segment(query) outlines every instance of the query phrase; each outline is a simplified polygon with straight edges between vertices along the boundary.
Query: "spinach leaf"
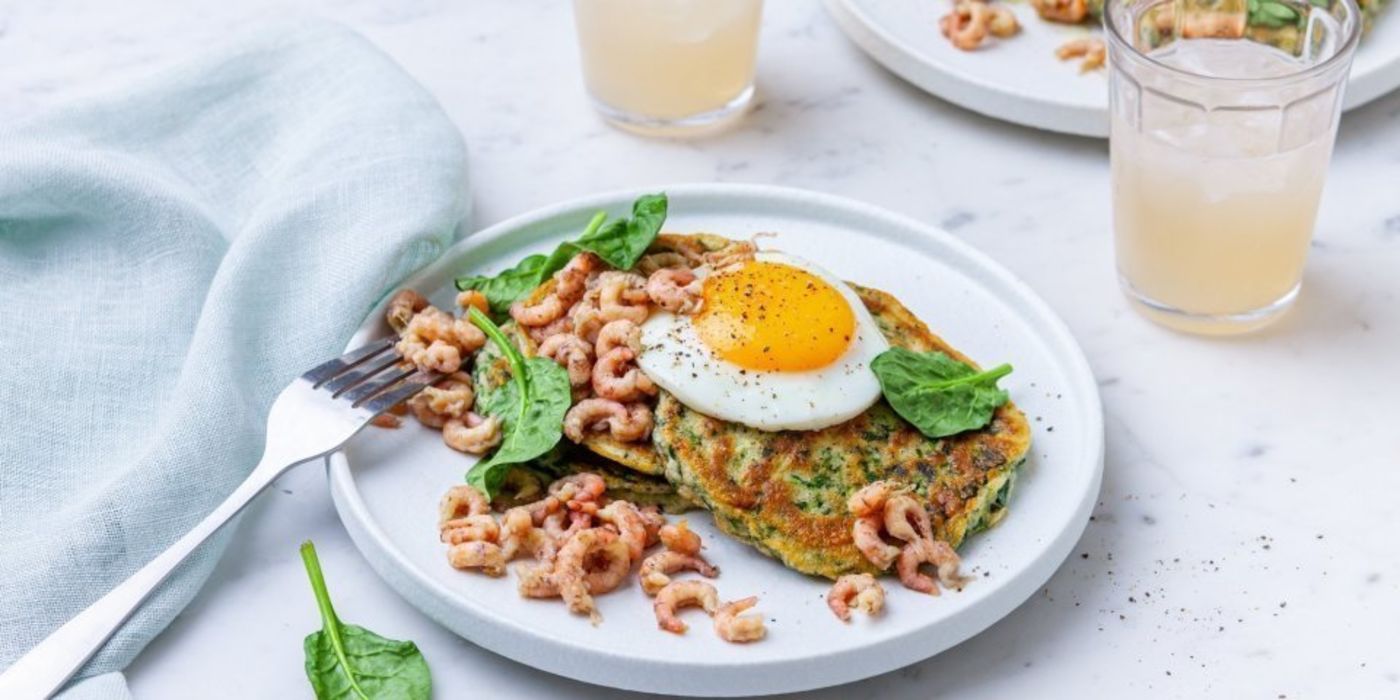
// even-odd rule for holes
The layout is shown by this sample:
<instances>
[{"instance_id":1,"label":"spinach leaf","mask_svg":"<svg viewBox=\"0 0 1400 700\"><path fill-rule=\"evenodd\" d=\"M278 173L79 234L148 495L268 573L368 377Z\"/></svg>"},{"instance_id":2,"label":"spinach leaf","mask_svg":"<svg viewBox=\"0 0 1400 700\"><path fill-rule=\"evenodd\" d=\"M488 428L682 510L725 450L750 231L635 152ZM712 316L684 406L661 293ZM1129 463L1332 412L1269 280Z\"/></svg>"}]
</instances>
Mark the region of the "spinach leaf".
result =
<instances>
[{"instance_id":1,"label":"spinach leaf","mask_svg":"<svg viewBox=\"0 0 1400 700\"><path fill-rule=\"evenodd\" d=\"M990 422L993 412L1008 401L1008 394L996 386L997 380L1013 371L1008 363L982 372L939 351L920 353L901 348L892 348L875 357L872 366L886 399L898 414L930 438L938 438L984 427Z\"/></svg>"},{"instance_id":2,"label":"spinach leaf","mask_svg":"<svg viewBox=\"0 0 1400 700\"><path fill-rule=\"evenodd\" d=\"M572 244L581 249L591 251L613 267L622 270L630 270L658 235L667 215L668 202L666 194L643 195L633 203L632 217L614 220L591 231L587 231Z\"/></svg>"},{"instance_id":3,"label":"spinach leaf","mask_svg":"<svg viewBox=\"0 0 1400 700\"><path fill-rule=\"evenodd\" d=\"M591 251L616 269L630 270L658 235L667 215L668 201L664 193L643 195L634 202L631 217L608 222L606 212L597 212L578 239L560 244L550 255L538 254L528 256L514 267L494 276L467 276L456 279L456 286L460 291L477 290L486 295L492 314L499 318L503 317L514 302L524 297L563 267L580 251Z\"/></svg>"},{"instance_id":4,"label":"spinach leaf","mask_svg":"<svg viewBox=\"0 0 1400 700\"><path fill-rule=\"evenodd\" d=\"M323 629L307 636L304 641L306 672L317 698L321 700L350 698L356 700L402 699L427 700L431 697L431 677L425 660L414 643L387 639L359 626L343 624L334 611L313 544L309 540L301 545L301 553L322 618Z\"/></svg>"},{"instance_id":5,"label":"spinach leaf","mask_svg":"<svg viewBox=\"0 0 1400 700\"><path fill-rule=\"evenodd\" d=\"M477 276L457 278L456 285L459 291L477 290L482 292L487 298L492 313L500 316L508 313L509 307L515 300L524 296L538 286L549 258L542 254L535 254L527 257L515 266L493 277Z\"/></svg>"},{"instance_id":6,"label":"spinach leaf","mask_svg":"<svg viewBox=\"0 0 1400 700\"><path fill-rule=\"evenodd\" d=\"M467 310L469 319L482 330L507 358L511 367L512 383L492 397L491 405L479 407L486 412L501 419L503 434L501 444L491 456L475 464L466 475L467 482L491 497L500 486L512 466L531 460L551 450L561 440L563 420L571 404L571 389L565 369L551 359L539 357L525 358L494 322L475 308Z\"/></svg>"}]
</instances>

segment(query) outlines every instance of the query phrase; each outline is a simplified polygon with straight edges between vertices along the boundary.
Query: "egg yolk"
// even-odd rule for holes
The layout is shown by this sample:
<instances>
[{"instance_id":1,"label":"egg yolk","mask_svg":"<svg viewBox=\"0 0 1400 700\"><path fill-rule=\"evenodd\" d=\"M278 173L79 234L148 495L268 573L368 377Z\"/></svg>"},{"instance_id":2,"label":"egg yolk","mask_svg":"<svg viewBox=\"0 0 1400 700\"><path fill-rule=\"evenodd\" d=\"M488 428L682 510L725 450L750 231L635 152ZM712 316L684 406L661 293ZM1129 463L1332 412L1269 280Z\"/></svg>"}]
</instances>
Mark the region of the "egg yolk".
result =
<instances>
[{"instance_id":1,"label":"egg yolk","mask_svg":"<svg viewBox=\"0 0 1400 700\"><path fill-rule=\"evenodd\" d=\"M699 336L720 358L746 369L770 371L800 371L820 368L831 364L842 356L852 341L856 320L848 301L835 287L808 271L783 263L751 261L738 268L708 277L703 284L703 306L693 321Z\"/></svg>"}]
</instances>

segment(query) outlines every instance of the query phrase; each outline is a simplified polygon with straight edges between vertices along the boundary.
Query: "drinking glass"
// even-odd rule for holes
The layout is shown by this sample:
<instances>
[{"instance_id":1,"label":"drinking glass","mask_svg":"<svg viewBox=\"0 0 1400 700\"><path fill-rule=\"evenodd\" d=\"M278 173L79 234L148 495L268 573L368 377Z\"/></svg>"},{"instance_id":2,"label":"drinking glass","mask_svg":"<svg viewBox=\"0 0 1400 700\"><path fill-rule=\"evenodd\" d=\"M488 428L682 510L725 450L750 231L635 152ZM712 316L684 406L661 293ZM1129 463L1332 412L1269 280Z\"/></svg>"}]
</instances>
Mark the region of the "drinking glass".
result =
<instances>
[{"instance_id":1,"label":"drinking glass","mask_svg":"<svg viewBox=\"0 0 1400 700\"><path fill-rule=\"evenodd\" d=\"M650 133L675 134L710 130L733 120L747 109L752 98L762 0L575 0L574 7L584 79L594 106L609 120L628 129Z\"/></svg>"},{"instance_id":2,"label":"drinking glass","mask_svg":"<svg viewBox=\"0 0 1400 700\"><path fill-rule=\"evenodd\" d=\"M1346 78L1360 33L1359 12L1353 0L1109 0L1105 20L1109 52L1110 144L1116 260L1121 286L1136 308L1157 322L1185 331L1216 334L1239 333L1263 327L1282 315L1297 297L1336 131Z\"/></svg>"}]
</instances>

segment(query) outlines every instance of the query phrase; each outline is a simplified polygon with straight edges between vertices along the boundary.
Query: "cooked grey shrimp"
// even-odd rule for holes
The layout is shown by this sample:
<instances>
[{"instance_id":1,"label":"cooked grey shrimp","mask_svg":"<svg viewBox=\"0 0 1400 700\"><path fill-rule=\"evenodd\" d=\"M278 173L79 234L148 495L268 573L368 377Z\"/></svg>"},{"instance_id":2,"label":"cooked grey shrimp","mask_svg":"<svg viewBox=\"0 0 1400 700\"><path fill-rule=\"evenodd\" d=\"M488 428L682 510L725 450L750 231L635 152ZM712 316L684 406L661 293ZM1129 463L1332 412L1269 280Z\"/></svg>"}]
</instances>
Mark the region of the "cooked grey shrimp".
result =
<instances>
[{"instance_id":1,"label":"cooked grey shrimp","mask_svg":"<svg viewBox=\"0 0 1400 700\"><path fill-rule=\"evenodd\" d=\"M1041 18L1050 21L1071 24L1077 24L1084 20L1089 13L1087 0L1032 0L1031 4Z\"/></svg>"},{"instance_id":2,"label":"cooked grey shrimp","mask_svg":"<svg viewBox=\"0 0 1400 700\"><path fill-rule=\"evenodd\" d=\"M653 425L654 418L650 407L644 403L638 402L624 405L626 412L624 417L620 420L611 421L609 425L610 436L617 440L624 442L633 442L646 439L650 435Z\"/></svg>"},{"instance_id":3,"label":"cooked grey shrimp","mask_svg":"<svg viewBox=\"0 0 1400 700\"><path fill-rule=\"evenodd\" d=\"M606 482L600 475L590 472L574 473L553 481L548 488L548 493L571 510L580 510L584 504L591 503L596 504L606 491Z\"/></svg>"},{"instance_id":4,"label":"cooked grey shrimp","mask_svg":"<svg viewBox=\"0 0 1400 700\"><path fill-rule=\"evenodd\" d=\"M558 543L547 531L537 525L536 515L532 513L530 506L521 506L508 510L503 516L501 523L502 534L500 540L504 556L509 562L523 553L543 562L553 562L558 549ZM541 514L538 520L540 526L547 514Z\"/></svg>"},{"instance_id":5,"label":"cooked grey shrimp","mask_svg":"<svg viewBox=\"0 0 1400 700\"><path fill-rule=\"evenodd\" d=\"M460 484L450 488L440 501L439 510L439 524L440 528L450 521L474 515L485 515L490 513L490 504L485 495L474 487L466 484Z\"/></svg>"},{"instance_id":6,"label":"cooked grey shrimp","mask_svg":"<svg viewBox=\"0 0 1400 700\"><path fill-rule=\"evenodd\" d=\"M614 500L596 512L598 519L616 529L622 542L627 546L630 560L635 561L640 559L647 543L647 530L645 520L636 506L628 501Z\"/></svg>"},{"instance_id":7,"label":"cooked grey shrimp","mask_svg":"<svg viewBox=\"0 0 1400 700\"><path fill-rule=\"evenodd\" d=\"M658 591L653 606L658 625L663 630L682 635L689 626L676 615L677 610L686 607L700 607L707 613L713 615L718 606L718 597L716 589L709 583L692 580L682 580L669 583Z\"/></svg>"},{"instance_id":8,"label":"cooked grey shrimp","mask_svg":"<svg viewBox=\"0 0 1400 700\"><path fill-rule=\"evenodd\" d=\"M539 345L538 355L552 359L566 368L571 386L579 387L588 385L592 376L594 349L586 340L570 333L558 333L547 338Z\"/></svg>"},{"instance_id":9,"label":"cooked grey shrimp","mask_svg":"<svg viewBox=\"0 0 1400 700\"><path fill-rule=\"evenodd\" d=\"M882 480L873 482L860 489L849 497L847 505L850 512L857 517L862 517L873 514L882 515L885 504L888 499L895 491L894 486L891 482Z\"/></svg>"},{"instance_id":10,"label":"cooked grey shrimp","mask_svg":"<svg viewBox=\"0 0 1400 700\"><path fill-rule=\"evenodd\" d=\"M452 315L432 306L427 306L412 317L404 328L396 348L402 357L420 369L448 374L456 372L460 369L464 356L479 349L485 342L485 335L478 327L463 319L456 319Z\"/></svg>"},{"instance_id":11,"label":"cooked grey shrimp","mask_svg":"<svg viewBox=\"0 0 1400 700\"><path fill-rule=\"evenodd\" d=\"M434 340L420 352L416 351L410 355L406 355L410 362L421 369L440 372L454 371L461 368L464 361L461 350L457 347L443 340Z\"/></svg>"},{"instance_id":12,"label":"cooked grey shrimp","mask_svg":"<svg viewBox=\"0 0 1400 700\"><path fill-rule=\"evenodd\" d=\"M692 260L682 253L671 251L662 251L645 255L639 258L634 268L640 274L649 276L658 270L665 268L676 268L680 267L689 268Z\"/></svg>"},{"instance_id":13,"label":"cooked grey shrimp","mask_svg":"<svg viewBox=\"0 0 1400 700\"><path fill-rule=\"evenodd\" d=\"M541 526L547 516L562 509L565 505L553 496L546 496L545 498L522 506L530 513L533 524L537 527Z\"/></svg>"},{"instance_id":14,"label":"cooked grey shrimp","mask_svg":"<svg viewBox=\"0 0 1400 700\"><path fill-rule=\"evenodd\" d=\"M654 504L641 508L639 511L645 524L646 530L646 547L651 547L660 541L659 531L667 524L665 515L661 511L660 507Z\"/></svg>"},{"instance_id":15,"label":"cooked grey shrimp","mask_svg":"<svg viewBox=\"0 0 1400 700\"><path fill-rule=\"evenodd\" d=\"M616 533L602 528L589 528L577 532L559 549L552 577L571 612L589 615L595 625L600 618L594 605L591 593L601 593L611 590L621 583L630 567L626 546L621 543ZM591 573L588 567L601 557L605 564Z\"/></svg>"},{"instance_id":16,"label":"cooked grey shrimp","mask_svg":"<svg viewBox=\"0 0 1400 700\"><path fill-rule=\"evenodd\" d=\"M485 574L495 577L504 576L506 571L505 562L500 546L494 543L482 541L468 541L451 546L448 551L449 564L454 568L461 569L479 569Z\"/></svg>"},{"instance_id":17,"label":"cooked grey shrimp","mask_svg":"<svg viewBox=\"0 0 1400 700\"><path fill-rule=\"evenodd\" d=\"M726 641L733 643L743 643L761 640L766 634L766 629L762 615L740 615L745 611L753 607L759 601L755 595L723 604L714 612L714 626L717 634Z\"/></svg>"},{"instance_id":18,"label":"cooked grey shrimp","mask_svg":"<svg viewBox=\"0 0 1400 700\"><path fill-rule=\"evenodd\" d=\"M655 595L672 581L669 575L685 570L694 571L707 578L714 578L720 573L718 569L699 556L667 549L654 553L643 560L639 570L639 580L646 595Z\"/></svg>"},{"instance_id":19,"label":"cooked grey shrimp","mask_svg":"<svg viewBox=\"0 0 1400 700\"><path fill-rule=\"evenodd\" d=\"M1017 34L1020 30L1020 26L1015 14L1009 8L1002 6L989 6L990 18L987 24L988 31L997 38L1008 38Z\"/></svg>"},{"instance_id":20,"label":"cooked grey shrimp","mask_svg":"<svg viewBox=\"0 0 1400 700\"><path fill-rule=\"evenodd\" d=\"M885 505L883 523L886 531L889 535L905 542L909 542L932 537L932 528L928 512L913 496L906 494L899 494L890 498Z\"/></svg>"},{"instance_id":21,"label":"cooked grey shrimp","mask_svg":"<svg viewBox=\"0 0 1400 700\"><path fill-rule=\"evenodd\" d=\"M429 427L441 429L449 419L465 417L473 406L475 397L471 376L464 372L458 371L439 381L435 385L427 387L409 399L407 404L421 424Z\"/></svg>"},{"instance_id":22,"label":"cooked grey shrimp","mask_svg":"<svg viewBox=\"0 0 1400 700\"><path fill-rule=\"evenodd\" d=\"M413 289L401 289L391 299L386 308L386 319L391 328L397 332L402 332L414 315L426 308L429 304L428 300L422 295Z\"/></svg>"},{"instance_id":23,"label":"cooked grey shrimp","mask_svg":"<svg viewBox=\"0 0 1400 700\"><path fill-rule=\"evenodd\" d=\"M554 294L561 298L567 305L571 305L579 299L585 291L590 274L596 271L602 267L602 261L593 253L585 251L574 256L562 269L555 273L553 277L556 283Z\"/></svg>"},{"instance_id":24,"label":"cooked grey shrimp","mask_svg":"<svg viewBox=\"0 0 1400 700\"><path fill-rule=\"evenodd\" d=\"M950 588L961 590L967 581L958 572L960 561L956 553L946 542L926 538L905 545L898 560L897 569L902 584L913 590L934 595L939 595L938 585L933 579L919 571L920 564L929 563L936 567L939 582Z\"/></svg>"},{"instance_id":25,"label":"cooked grey shrimp","mask_svg":"<svg viewBox=\"0 0 1400 700\"><path fill-rule=\"evenodd\" d=\"M571 319L566 315L559 318L543 326L531 327L523 327L528 337L537 344L543 343L547 339L556 335L569 333L573 333L573 325Z\"/></svg>"},{"instance_id":26,"label":"cooked grey shrimp","mask_svg":"<svg viewBox=\"0 0 1400 700\"><path fill-rule=\"evenodd\" d=\"M631 560L626 544L620 539L606 541L585 560L585 580L589 593L595 595L608 593L620 587L626 580L631 570Z\"/></svg>"},{"instance_id":27,"label":"cooked grey shrimp","mask_svg":"<svg viewBox=\"0 0 1400 700\"><path fill-rule=\"evenodd\" d=\"M613 438L623 442L631 442L643 439L650 434L653 418L650 408L643 403L625 404L615 400L600 398L589 398L576 403L566 414L563 427L564 434L573 442L581 442L588 431L608 431Z\"/></svg>"},{"instance_id":28,"label":"cooked grey shrimp","mask_svg":"<svg viewBox=\"0 0 1400 700\"><path fill-rule=\"evenodd\" d=\"M593 516L589 513L581 510L561 510L546 517L543 524L542 529L560 547L576 533L591 528Z\"/></svg>"},{"instance_id":29,"label":"cooked grey shrimp","mask_svg":"<svg viewBox=\"0 0 1400 700\"><path fill-rule=\"evenodd\" d=\"M582 298L571 307L567 316L573 333L590 343L595 343L599 332L606 322L599 307L599 300L600 290L596 288L586 291Z\"/></svg>"},{"instance_id":30,"label":"cooked grey shrimp","mask_svg":"<svg viewBox=\"0 0 1400 700\"><path fill-rule=\"evenodd\" d=\"M735 242L719 251L708 252L701 255L700 259L703 265L715 270L726 268L753 260L758 250L757 245L754 241ZM770 236L775 234L755 234L755 238L762 236Z\"/></svg>"},{"instance_id":31,"label":"cooked grey shrimp","mask_svg":"<svg viewBox=\"0 0 1400 700\"><path fill-rule=\"evenodd\" d=\"M601 398L624 402L632 401L655 394L656 389L655 384L633 361L637 354L631 349L626 347L616 347L609 352L599 356L592 369L592 389Z\"/></svg>"},{"instance_id":32,"label":"cooked grey shrimp","mask_svg":"<svg viewBox=\"0 0 1400 700\"><path fill-rule=\"evenodd\" d=\"M481 455L500 444L502 437L502 424L499 418L495 416L484 417L469 411L463 419L449 419L442 427L443 442L455 450L474 455Z\"/></svg>"},{"instance_id":33,"label":"cooked grey shrimp","mask_svg":"<svg viewBox=\"0 0 1400 700\"><path fill-rule=\"evenodd\" d=\"M881 530L883 519L878 513L855 518L852 531L853 543L862 554L873 564L881 570L887 570L900 554L900 549L886 542L881 535Z\"/></svg>"},{"instance_id":34,"label":"cooked grey shrimp","mask_svg":"<svg viewBox=\"0 0 1400 700\"><path fill-rule=\"evenodd\" d=\"M871 616L878 615L883 609L885 598L884 589L875 577L867 573L844 575L837 579L827 596L827 604L834 614L842 621L849 621L852 602L855 608Z\"/></svg>"},{"instance_id":35,"label":"cooked grey shrimp","mask_svg":"<svg viewBox=\"0 0 1400 700\"><path fill-rule=\"evenodd\" d=\"M553 561L535 564L523 564L516 567L518 582L518 591L522 597L531 598L552 598L560 596L560 589L556 582L553 574L554 568Z\"/></svg>"},{"instance_id":36,"label":"cooked grey shrimp","mask_svg":"<svg viewBox=\"0 0 1400 700\"><path fill-rule=\"evenodd\" d=\"M608 322L621 319L626 319L640 325L649 316L649 298L646 292L646 279L637 274L615 271L601 273L598 279L598 306L603 320Z\"/></svg>"},{"instance_id":37,"label":"cooked grey shrimp","mask_svg":"<svg viewBox=\"0 0 1400 700\"><path fill-rule=\"evenodd\" d=\"M959 0L951 11L940 19L939 25L944 36L957 48L964 51L972 51L982 44L988 33L988 25L992 16L986 4L975 0Z\"/></svg>"},{"instance_id":38,"label":"cooked grey shrimp","mask_svg":"<svg viewBox=\"0 0 1400 700\"><path fill-rule=\"evenodd\" d=\"M640 327L631 321L624 319L608 322L600 329L595 344L595 348L597 356L603 356L620 347L628 348L634 353L640 353L642 348Z\"/></svg>"},{"instance_id":39,"label":"cooked grey shrimp","mask_svg":"<svg viewBox=\"0 0 1400 700\"><path fill-rule=\"evenodd\" d=\"M1056 57L1062 60L1067 60L1071 58L1082 58L1079 71L1082 73L1102 67L1106 61L1106 46L1102 39L1095 37L1085 37L1071 40L1056 49Z\"/></svg>"},{"instance_id":40,"label":"cooked grey shrimp","mask_svg":"<svg viewBox=\"0 0 1400 700\"><path fill-rule=\"evenodd\" d=\"M534 304L527 304L523 301L514 302L509 311L511 316L521 327L535 327L544 326L553 322L562 317L569 306L565 301L556 294L551 293Z\"/></svg>"},{"instance_id":41,"label":"cooked grey shrimp","mask_svg":"<svg viewBox=\"0 0 1400 700\"><path fill-rule=\"evenodd\" d=\"M457 544L470 541L498 542L500 533L500 527L495 518L488 514L468 516L447 521L440 528L441 540L448 544Z\"/></svg>"},{"instance_id":42,"label":"cooked grey shrimp","mask_svg":"<svg viewBox=\"0 0 1400 700\"><path fill-rule=\"evenodd\" d=\"M691 314L699 310L702 302L702 282L690 268L667 268L656 271L648 277L645 288L650 300L659 307L671 312L683 314Z\"/></svg>"},{"instance_id":43,"label":"cooked grey shrimp","mask_svg":"<svg viewBox=\"0 0 1400 700\"><path fill-rule=\"evenodd\" d=\"M689 529L688 520L682 518L678 523L665 525L659 529L658 535L662 544L669 550L692 556L698 555L702 546L701 536Z\"/></svg>"},{"instance_id":44,"label":"cooked grey shrimp","mask_svg":"<svg viewBox=\"0 0 1400 700\"><path fill-rule=\"evenodd\" d=\"M401 416L406 415L409 411L409 407L407 402L401 402L391 407L371 420L371 424L381 428L395 429L401 427L402 423Z\"/></svg>"},{"instance_id":45,"label":"cooked grey shrimp","mask_svg":"<svg viewBox=\"0 0 1400 700\"><path fill-rule=\"evenodd\" d=\"M457 306L461 308L465 312L470 308L475 308L484 314L490 314L490 305L487 296L479 290L467 290L458 293L455 300Z\"/></svg>"},{"instance_id":46,"label":"cooked grey shrimp","mask_svg":"<svg viewBox=\"0 0 1400 700\"><path fill-rule=\"evenodd\" d=\"M970 579L961 575L959 571L960 565L960 558L952 547L946 542L929 538L926 542L931 549L931 555L940 583L946 587L961 591Z\"/></svg>"},{"instance_id":47,"label":"cooked grey shrimp","mask_svg":"<svg viewBox=\"0 0 1400 700\"><path fill-rule=\"evenodd\" d=\"M369 423L376 427L386 429L396 429L402 426L402 421L399 416L386 412L375 416Z\"/></svg>"}]
</instances>

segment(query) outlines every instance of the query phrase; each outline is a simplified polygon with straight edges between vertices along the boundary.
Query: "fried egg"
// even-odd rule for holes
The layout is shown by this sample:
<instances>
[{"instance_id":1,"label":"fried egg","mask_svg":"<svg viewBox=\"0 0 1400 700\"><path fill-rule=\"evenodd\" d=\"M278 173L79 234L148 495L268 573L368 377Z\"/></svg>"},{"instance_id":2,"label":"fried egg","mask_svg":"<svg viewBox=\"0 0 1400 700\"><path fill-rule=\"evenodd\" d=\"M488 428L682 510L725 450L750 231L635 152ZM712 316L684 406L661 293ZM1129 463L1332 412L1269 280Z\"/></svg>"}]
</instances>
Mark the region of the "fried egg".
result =
<instances>
[{"instance_id":1,"label":"fried egg","mask_svg":"<svg viewBox=\"0 0 1400 700\"><path fill-rule=\"evenodd\" d=\"M701 310L692 316L658 311L641 326L643 350L638 359L639 366L657 384L687 406L706 415L763 430L815 430L844 422L859 415L879 399L882 391L869 363L889 346L870 315L853 290L830 273L806 261L776 252L759 252L751 262L708 275L703 281Z\"/></svg>"}]
</instances>

